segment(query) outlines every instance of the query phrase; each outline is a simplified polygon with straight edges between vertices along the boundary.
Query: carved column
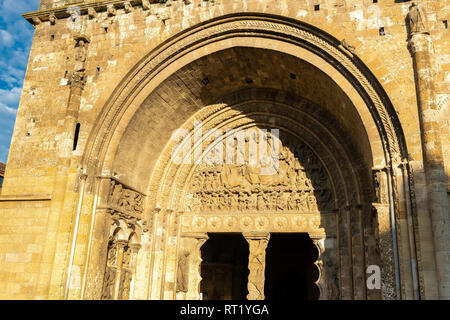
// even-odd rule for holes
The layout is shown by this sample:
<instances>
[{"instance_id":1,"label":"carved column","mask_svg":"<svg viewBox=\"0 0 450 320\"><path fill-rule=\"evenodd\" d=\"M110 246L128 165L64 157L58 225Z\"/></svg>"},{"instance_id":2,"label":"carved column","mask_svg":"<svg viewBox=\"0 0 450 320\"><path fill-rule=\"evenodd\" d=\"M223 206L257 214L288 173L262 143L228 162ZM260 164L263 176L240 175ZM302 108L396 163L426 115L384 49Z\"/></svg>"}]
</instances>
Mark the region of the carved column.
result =
<instances>
[{"instance_id":1,"label":"carved column","mask_svg":"<svg viewBox=\"0 0 450 320\"><path fill-rule=\"evenodd\" d=\"M376 217L377 229L376 231L377 235L381 261L381 282L382 300L393 300L397 299L395 273L395 265L393 249L394 245L391 230L389 204L383 204L375 203L373 206L374 213Z\"/></svg>"},{"instance_id":2,"label":"carved column","mask_svg":"<svg viewBox=\"0 0 450 320\"><path fill-rule=\"evenodd\" d=\"M422 137L422 146L428 196L428 205L431 217L433 240L437 271L439 295L441 299L450 299L450 222L446 180L439 122L439 112L436 99L431 59L431 50L432 44L426 23L426 16L422 7L418 6L413 3L408 16L410 31L409 48L413 57L419 113Z\"/></svg>"},{"instance_id":3,"label":"carved column","mask_svg":"<svg viewBox=\"0 0 450 320\"><path fill-rule=\"evenodd\" d=\"M124 252L122 260L122 265L120 282L119 289L119 300L131 300L131 293L133 292L133 288L135 276L137 255L140 248L140 244L130 244L124 248Z\"/></svg>"},{"instance_id":4,"label":"carved column","mask_svg":"<svg viewBox=\"0 0 450 320\"><path fill-rule=\"evenodd\" d=\"M270 233L249 233L247 234L243 234L247 241L249 245L249 265L248 267L250 272L248 279L248 291L247 300L264 300L265 298L264 292L265 276L266 250L270 237Z\"/></svg>"},{"instance_id":5,"label":"carved column","mask_svg":"<svg viewBox=\"0 0 450 320\"><path fill-rule=\"evenodd\" d=\"M202 279L201 276L201 264L202 260L201 253L201 248L208 239L207 233L194 233L190 234L184 234L181 239L181 244L179 250L177 266L177 282L176 295L177 299L196 300L200 300L200 283Z\"/></svg>"},{"instance_id":6,"label":"carved column","mask_svg":"<svg viewBox=\"0 0 450 320\"><path fill-rule=\"evenodd\" d=\"M127 242L123 240L119 240L118 242L117 240L117 266L118 266L116 275L114 293L113 299L115 300L120 298L120 287L123 270L122 269L124 253Z\"/></svg>"}]
</instances>

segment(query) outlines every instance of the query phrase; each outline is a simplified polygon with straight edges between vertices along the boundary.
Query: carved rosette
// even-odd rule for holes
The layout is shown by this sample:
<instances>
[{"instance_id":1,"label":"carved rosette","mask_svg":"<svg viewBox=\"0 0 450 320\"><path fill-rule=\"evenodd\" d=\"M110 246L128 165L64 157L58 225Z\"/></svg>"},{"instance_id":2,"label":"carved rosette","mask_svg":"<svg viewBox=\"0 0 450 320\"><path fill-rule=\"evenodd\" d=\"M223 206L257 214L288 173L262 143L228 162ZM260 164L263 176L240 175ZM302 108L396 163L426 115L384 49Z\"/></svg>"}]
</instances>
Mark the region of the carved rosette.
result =
<instances>
[{"instance_id":1,"label":"carved rosette","mask_svg":"<svg viewBox=\"0 0 450 320\"><path fill-rule=\"evenodd\" d=\"M254 233L250 233L246 234L243 234L247 241L249 245L249 263L248 267L249 271L248 282L248 291L247 300L264 300L265 298L264 292L265 276L266 254L266 250L270 237L270 233L264 233L260 234Z\"/></svg>"},{"instance_id":2,"label":"carved rosette","mask_svg":"<svg viewBox=\"0 0 450 320\"><path fill-rule=\"evenodd\" d=\"M321 227L322 221L319 213L311 214L280 213L274 214L269 213L239 214L220 213L214 214L206 214L185 213L182 217L181 227L183 232L248 232L252 231L261 232L305 232L316 235L321 235L325 234L325 229Z\"/></svg>"}]
</instances>

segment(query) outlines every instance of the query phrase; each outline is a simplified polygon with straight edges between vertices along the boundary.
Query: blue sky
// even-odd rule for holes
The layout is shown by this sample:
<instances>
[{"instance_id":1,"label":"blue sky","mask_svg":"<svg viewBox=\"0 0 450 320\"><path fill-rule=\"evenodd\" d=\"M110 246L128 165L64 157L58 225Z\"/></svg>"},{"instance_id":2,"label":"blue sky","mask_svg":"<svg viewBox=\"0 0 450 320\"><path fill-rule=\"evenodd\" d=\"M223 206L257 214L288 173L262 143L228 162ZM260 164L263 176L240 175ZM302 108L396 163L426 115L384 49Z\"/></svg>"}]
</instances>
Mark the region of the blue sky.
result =
<instances>
[{"instance_id":1,"label":"blue sky","mask_svg":"<svg viewBox=\"0 0 450 320\"><path fill-rule=\"evenodd\" d=\"M33 27L20 15L23 13L38 10L39 0L0 0L0 162L6 163L7 158L16 115L19 102L33 35Z\"/></svg>"}]
</instances>

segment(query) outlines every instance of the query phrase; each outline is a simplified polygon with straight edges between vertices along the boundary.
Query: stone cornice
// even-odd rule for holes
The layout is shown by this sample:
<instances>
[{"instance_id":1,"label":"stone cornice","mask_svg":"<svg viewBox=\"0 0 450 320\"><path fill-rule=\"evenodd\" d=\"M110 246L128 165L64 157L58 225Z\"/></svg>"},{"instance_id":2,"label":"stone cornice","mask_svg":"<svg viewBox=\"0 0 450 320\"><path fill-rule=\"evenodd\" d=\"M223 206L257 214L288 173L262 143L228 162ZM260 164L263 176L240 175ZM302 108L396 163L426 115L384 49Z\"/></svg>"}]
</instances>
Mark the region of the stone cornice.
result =
<instances>
[{"instance_id":1,"label":"stone cornice","mask_svg":"<svg viewBox=\"0 0 450 320\"><path fill-rule=\"evenodd\" d=\"M104 1L99 1L87 3L72 3L72 4L56 8L45 10L41 10L25 13L21 15L34 26L42 22L49 21L49 17L53 15L58 19L68 18L70 14L69 8L78 7L80 11L80 15L87 15L90 8L94 9L97 12L102 12L106 11L109 5L113 5L117 9L122 9L125 7L125 3L128 2L134 7L141 7L145 10L149 9L145 3L146 2L149 4L159 4L158 0L130 0L126 1L122 0L102 0Z\"/></svg>"},{"instance_id":2,"label":"stone cornice","mask_svg":"<svg viewBox=\"0 0 450 320\"><path fill-rule=\"evenodd\" d=\"M118 183L119 184L121 184L126 188L138 193L146 197L149 195L145 193L126 183L121 180L115 176L111 175L103 175L101 176L97 176L98 179L103 179L112 180Z\"/></svg>"},{"instance_id":3,"label":"stone cornice","mask_svg":"<svg viewBox=\"0 0 450 320\"><path fill-rule=\"evenodd\" d=\"M0 196L0 202L10 202L21 201L19 202L26 201L50 201L52 198L50 194L29 194L27 195L4 195Z\"/></svg>"}]
</instances>

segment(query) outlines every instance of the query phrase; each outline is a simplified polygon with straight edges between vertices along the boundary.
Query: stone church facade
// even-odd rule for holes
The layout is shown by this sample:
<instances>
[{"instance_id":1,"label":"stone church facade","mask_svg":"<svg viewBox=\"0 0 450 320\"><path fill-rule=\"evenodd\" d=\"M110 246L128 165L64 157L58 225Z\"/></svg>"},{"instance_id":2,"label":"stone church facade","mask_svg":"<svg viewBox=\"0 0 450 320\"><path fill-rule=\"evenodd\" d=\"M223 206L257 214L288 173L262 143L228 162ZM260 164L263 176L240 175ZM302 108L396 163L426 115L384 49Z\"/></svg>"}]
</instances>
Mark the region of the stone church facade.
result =
<instances>
[{"instance_id":1,"label":"stone church facade","mask_svg":"<svg viewBox=\"0 0 450 320\"><path fill-rule=\"evenodd\" d=\"M278 285L292 285L289 292L302 291L307 299L450 299L450 250L449 183L450 167L449 110L450 68L450 1L348 0L240 0L96 1L42 0L38 11L23 15L36 28L0 198L0 299L167 299L244 298L259 300L277 296ZM173 161L174 150L182 146L205 159L216 157L223 146L235 150L238 142L232 131L249 133L241 142L244 149L279 142L278 171L267 176L249 162ZM173 139L173 133L180 128L195 138L200 122L205 136L199 141ZM296 262L301 273L283 268L299 252L308 252ZM279 138L251 133L279 129Z\"/></svg>"}]
</instances>

